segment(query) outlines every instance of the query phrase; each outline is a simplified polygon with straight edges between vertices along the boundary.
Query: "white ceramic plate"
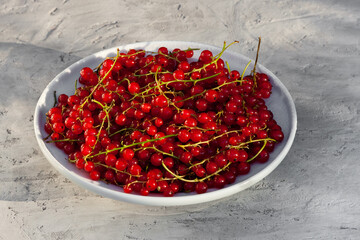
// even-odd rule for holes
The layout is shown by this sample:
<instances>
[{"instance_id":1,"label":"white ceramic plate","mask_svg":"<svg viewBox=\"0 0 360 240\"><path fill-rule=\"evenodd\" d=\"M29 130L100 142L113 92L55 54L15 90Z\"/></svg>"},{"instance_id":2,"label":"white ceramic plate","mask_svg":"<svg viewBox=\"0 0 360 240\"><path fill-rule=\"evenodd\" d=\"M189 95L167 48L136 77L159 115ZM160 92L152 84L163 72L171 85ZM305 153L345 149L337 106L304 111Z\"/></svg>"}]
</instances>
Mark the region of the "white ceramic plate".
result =
<instances>
[{"instance_id":1,"label":"white ceramic plate","mask_svg":"<svg viewBox=\"0 0 360 240\"><path fill-rule=\"evenodd\" d=\"M275 151L271 153L269 161L263 164L253 164L250 173L246 175L238 177L235 183L218 190L213 189L204 194L188 193L179 193L170 198L159 195L144 196L124 193L121 188L101 181L93 181L88 178L88 174L77 169L74 164L69 163L66 158L67 156L53 144L46 144L42 139L47 136L43 126L44 126L46 119L45 113L53 106L54 102L53 92L56 91L58 94L65 93L70 95L74 93L74 81L78 78L80 70L84 67L95 67L108 56L115 56L117 47L122 51L133 49L142 49L150 51L156 51L159 47L164 46L171 50L176 48L185 49L190 47L210 50L215 54L219 53L222 49L216 47L198 43L191 42L171 41L160 41L158 42L143 42L120 46L105 50L84 58L70 66L54 78L45 89L39 99L35 110L34 121L35 134L40 148L47 159L59 172L72 181L88 190L109 198L138 204L158 206L167 206L186 205L202 203L220 199L232 195L245 189L260 181L274 170L281 162L288 152L294 140L297 124L297 119L295 106L291 97L287 89L275 75L267 69L259 64L257 67L257 71L268 74L273 85L272 95L266 102L268 107L274 114L274 118L282 128L284 135L284 139L281 143L276 145ZM241 73L250 59L242 55L232 52L231 47L223 54L222 59L227 60L232 70L235 69ZM198 57L200 51L195 51L194 58ZM254 65L249 65L248 74Z\"/></svg>"}]
</instances>

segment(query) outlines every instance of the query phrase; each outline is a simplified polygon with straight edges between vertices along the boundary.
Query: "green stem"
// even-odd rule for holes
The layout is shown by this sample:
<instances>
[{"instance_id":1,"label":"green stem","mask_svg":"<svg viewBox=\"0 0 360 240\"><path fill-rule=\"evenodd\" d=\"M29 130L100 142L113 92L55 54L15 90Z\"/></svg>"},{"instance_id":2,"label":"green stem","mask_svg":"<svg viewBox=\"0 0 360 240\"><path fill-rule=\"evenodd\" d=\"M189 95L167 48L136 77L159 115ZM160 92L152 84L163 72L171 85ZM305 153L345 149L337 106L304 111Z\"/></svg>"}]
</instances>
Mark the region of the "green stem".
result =
<instances>
[{"instance_id":1,"label":"green stem","mask_svg":"<svg viewBox=\"0 0 360 240\"><path fill-rule=\"evenodd\" d=\"M224 167L218 170L212 174L209 175L199 180L201 181L201 182L212 177L213 176L214 176L225 170L225 169L231 165L231 162L228 162Z\"/></svg>"},{"instance_id":2,"label":"green stem","mask_svg":"<svg viewBox=\"0 0 360 240\"><path fill-rule=\"evenodd\" d=\"M253 160L263 151L266 146L267 142L267 140L265 140L263 145L256 155L255 155L251 158L247 160L247 162L251 162Z\"/></svg>"},{"instance_id":3,"label":"green stem","mask_svg":"<svg viewBox=\"0 0 360 240\"><path fill-rule=\"evenodd\" d=\"M153 147L146 147L142 149L152 149L164 155L166 155L173 158L178 159L180 159L174 155L163 151L158 149L159 148Z\"/></svg>"},{"instance_id":4,"label":"green stem","mask_svg":"<svg viewBox=\"0 0 360 240\"><path fill-rule=\"evenodd\" d=\"M199 179L198 178L192 179L187 179L182 176L180 176L176 174L172 171L162 162L162 165L166 171L167 171L171 174L177 179L186 182L202 182L218 174L223 171L229 166L230 166L231 162L227 163L224 167L211 174L206 176L206 177Z\"/></svg>"},{"instance_id":5,"label":"green stem","mask_svg":"<svg viewBox=\"0 0 360 240\"><path fill-rule=\"evenodd\" d=\"M55 90L53 94L54 96L54 103L53 107L55 107L57 103L56 91Z\"/></svg>"},{"instance_id":6,"label":"green stem","mask_svg":"<svg viewBox=\"0 0 360 240\"><path fill-rule=\"evenodd\" d=\"M114 170L115 172L119 172L124 173L131 176L133 176L135 175L129 174L131 173L125 171L121 171L115 168L105 164L98 162L94 162L94 165L97 165L102 166L106 168ZM134 176L136 177L138 177L138 176Z\"/></svg>"},{"instance_id":7,"label":"green stem","mask_svg":"<svg viewBox=\"0 0 360 240\"><path fill-rule=\"evenodd\" d=\"M171 174L177 179L185 182L196 182L200 181L198 179L190 180L183 178L183 176L180 176L171 171L165 164L162 160L162 165L166 171L167 171Z\"/></svg>"},{"instance_id":8,"label":"green stem","mask_svg":"<svg viewBox=\"0 0 360 240\"><path fill-rule=\"evenodd\" d=\"M111 137L119 133L126 131L134 131L138 129L132 128L124 128L122 129L121 129L109 135L109 137Z\"/></svg>"},{"instance_id":9,"label":"green stem","mask_svg":"<svg viewBox=\"0 0 360 240\"><path fill-rule=\"evenodd\" d=\"M215 136L212 138L208 140L204 141L197 142L190 145L191 144L183 145L177 145L180 147L184 148L192 146L197 146L203 144L208 144L212 141L225 135L232 133L240 132L242 130L231 130L233 131L226 132L222 134Z\"/></svg>"},{"instance_id":10,"label":"green stem","mask_svg":"<svg viewBox=\"0 0 360 240\"><path fill-rule=\"evenodd\" d=\"M273 141L275 142L276 140L270 138L266 138L264 139L259 139L251 140L247 142L243 143L241 143L237 146L233 147L236 148L242 148L242 147L251 143L264 141L268 142L266 141Z\"/></svg>"},{"instance_id":11,"label":"green stem","mask_svg":"<svg viewBox=\"0 0 360 240\"><path fill-rule=\"evenodd\" d=\"M46 141L46 143L50 143L61 142L76 142L81 140L75 139L58 139L60 140L56 140Z\"/></svg>"},{"instance_id":12,"label":"green stem","mask_svg":"<svg viewBox=\"0 0 360 240\"><path fill-rule=\"evenodd\" d=\"M127 148L129 148L135 146L144 144L157 141L168 138L173 137L178 135L174 134L172 135L167 135L159 138L146 140L147 141L137 142L132 144L121 146L123 147L116 148L109 150L103 151L105 152L100 152L96 154L89 156L89 158L92 158L98 156L102 154L106 154L110 153L114 151L121 151Z\"/></svg>"},{"instance_id":13,"label":"green stem","mask_svg":"<svg viewBox=\"0 0 360 240\"><path fill-rule=\"evenodd\" d=\"M256 57L254 67L252 71L253 75L253 78L255 86L256 88L256 68L258 60L260 47L261 41L261 37L257 38L259 39L258 44Z\"/></svg>"}]
</instances>

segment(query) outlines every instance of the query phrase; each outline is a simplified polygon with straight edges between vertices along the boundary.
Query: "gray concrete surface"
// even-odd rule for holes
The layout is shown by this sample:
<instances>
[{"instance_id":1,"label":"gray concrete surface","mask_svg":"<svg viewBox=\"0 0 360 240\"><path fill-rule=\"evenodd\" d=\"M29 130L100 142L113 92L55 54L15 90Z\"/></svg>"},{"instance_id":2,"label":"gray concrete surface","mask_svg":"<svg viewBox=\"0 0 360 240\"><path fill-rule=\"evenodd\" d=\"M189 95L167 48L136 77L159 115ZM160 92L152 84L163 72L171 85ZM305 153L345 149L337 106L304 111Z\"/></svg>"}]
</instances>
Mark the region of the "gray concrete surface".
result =
<instances>
[{"instance_id":1,"label":"gray concrete surface","mask_svg":"<svg viewBox=\"0 0 360 240\"><path fill-rule=\"evenodd\" d=\"M0 235L0 240L15 239L360 239L360 130L360 43L360 2L356 0L350 1L306 0L226 1L206 0L200 1L137 1L12 0L1 1L0 8ZM33 128L33 112L38 98L49 81L65 68L81 58L108 47L140 41L165 40L195 41L220 46L223 41L240 40L232 50L254 58L257 36L262 36L261 56L259 61L279 77L293 96L298 112L298 130L294 145L281 165L271 174L253 187L224 200L197 206L161 208L138 206L106 199L84 190L61 176L47 161L40 151L35 140Z\"/></svg>"}]
</instances>

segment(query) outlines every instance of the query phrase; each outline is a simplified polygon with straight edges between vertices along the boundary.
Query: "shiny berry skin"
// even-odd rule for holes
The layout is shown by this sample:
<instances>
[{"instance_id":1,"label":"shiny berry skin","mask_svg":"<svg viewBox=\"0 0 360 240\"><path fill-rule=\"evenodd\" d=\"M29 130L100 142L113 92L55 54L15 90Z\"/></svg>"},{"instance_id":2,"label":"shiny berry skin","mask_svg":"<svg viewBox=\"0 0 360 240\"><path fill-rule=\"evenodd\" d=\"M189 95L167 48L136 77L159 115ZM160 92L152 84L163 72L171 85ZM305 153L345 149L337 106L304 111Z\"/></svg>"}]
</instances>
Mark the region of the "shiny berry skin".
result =
<instances>
[{"instance_id":1,"label":"shiny berry skin","mask_svg":"<svg viewBox=\"0 0 360 240\"><path fill-rule=\"evenodd\" d=\"M141 110L145 113L149 113L151 109L151 104L149 103L143 103L141 106Z\"/></svg>"},{"instance_id":2,"label":"shiny berry skin","mask_svg":"<svg viewBox=\"0 0 360 240\"><path fill-rule=\"evenodd\" d=\"M85 156L89 155L92 151L92 150L90 146L85 144L82 144L80 150L81 148L81 152L83 156Z\"/></svg>"},{"instance_id":3,"label":"shiny berry skin","mask_svg":"<svg viewBox=\"0 0 360 240\"><path fill-rule=\"evenodd\" d=\"M161 153L155 153L151 156L150 161L153 166L161 166L163 159L163 157Z\"/></svg>"},{"instance_id":4,"label":"shiny berry skin","mask_svg":"<svg viewBox=\"0 0 360 240\"><path fill-rule=\"evenodd\" d=\"M218 97L218 92L215 90L209 89L211 90L208 90L205 94L205 99L209 102L213 103L217 101Z\"/></svg>"},{"instance_id":5,"label":"shiny berry skin","mask_svg":"<svg viewBox=\"0 0 360 240\"><path fill-rule=\"evenodd\" d=\"M93 162L87 161L84 165L84 170L88 172L89 172L93 171L95 166Z\"/></svg>"},{"instance_id":6,"label":"shiny berry skin","mask_svg":"<svg viewBox=\"0 0 360 240\"><path fill-rule=\"evenodd\" d=\"M111 182L114 181L115 176L114 171L110 170L107 170L104 175L104 177L106 180Z\"/></svg>"},{"instance_id":7,"label":"shiny berry skin","mask_svg":"<svg viewBox=\"0 0 360 240\"><path fill-rule=\"evenodd\" d=\"M69 106L73 106L80 103L80 99L79 97L75 95L70 95L72 96L68 97L67 102Z\"/></svg>"},{"instance_id":8,"label":"shiny berry skin","mask_svg":"<svg viewBox=\"0 0 360 240\"><path fill-rule=\"evenodd\" d=\"M156 127L161 127L164 123L163 119L159 118L156 118L154 123Z\"/></svg>"},{"instance_id":9,"label":"shiny berry skin","mask_svg":"<svg viewBox=\"0 0 360 240\"><path fill-rule=\"evenodd\" d=\"M206 165L206 171L208 174L212 174L216 172L218 170L218 166L215 162L209 161Z\"/></svg>"},{"instance_id":10,"label":"shiny berry skin","mask_svg":"<svg viewBox=\"0 0 360 240\"><path fill-rule=\"evenodd\" d=\"M65 94L60 94L58 97L58 102L63 104L67 104L68 96Z\"/></svg>"},{"instance_id":11,"label":"shiny berry skin","mask_svg":"<svg viewBox=\"0 0 360 240\"><path fill-rule=\"evenodd\" d=\"M194 51L192 50L187 50L186 53L186 57L189 58L193 57Z\"/></svg>"},{"instance_id":12,"label":"shiny berry skin","mask_svg":"<svg viewBox=\"0 0 360 240\"><path fill-rule=\"evenodd\" d=\"M115 168L120 171L123 171L127 168L127 164L128 165L126 160L122 159L118 159L115 163Z\"/></svg>"},{"instance_id":13,"label":"shiny berry skin","mask_svg":"<svg viewBox=\"0 0 360 240\"><path fill-rule=\"evenodd\" d=\"M268 137L268 135L266 131L265 130L261 130L257 132L257 137L260 139L264 139Z\"/></svg>"},{"instance_id":14,"label":"shiny berry skin","mask_svg":"<svg viewBox=\"0 0 360 240\"><path fill-rule=\"evenodd\" d=\"M231 113L236 113L238 109L239 104L237 102L233 101L229 101L226 105L226 110Z\"/></svg>"},{"instance_id":15,"label":"shiny berry skin","mask_svg":"<svg viewBox=\"0 0 360 240\"><path fill-rule=\"evenodd\" d=\"M213 54L212 53L211 51L207 50L203 50L200 55L199 57L199 61L203 62L204 63L210 63L212 59Z\"/></svg>"},{"instance_id":16,"label":"shiny berry skin","mask_svg":"<svg viewBox=\"0 0 360 240\"><path fill-rule=\"evenodd\" d=\"M191 136L189 132L190 131L184 130L180 130L178 135L178 139L183 143L185 143L189 140Z\"/></svg>"},{"instance_id":17,"label":"shiny berry skin","mask_svg":"<svg viewBox=\"0 0 360 240\"><path fill-rule=\"evenodd\" d=\"M249 163L245 162L240 162L237 168L237 169L239 175L244 175L249 173L250 172L250 168L251 168Z\"/></svg>"},{"instance_id":18,"label":"shiny berry skin","mask_svg":"<svg viewBox=\"0 0 360 240\"><path fill-rule=\"evenodd\" d=\"M175 193L171 188L167 188L167 189L163 191L163 195L166 197L172 197Z\"/></svg>"},{"instance_id":19,"label":"shiny berry skin","mask_svg":"<svg viewBox=\"0 0 360 240\"><path fill-rule=\"evenodd\" d=\"M229 159L227 160L231 162L235 162L239 161L240 157L240 150L238 150L233 148L226 151L226 158Z\"/></svg>"},{"instance_id":20,"label":"shiny berry skin","mask_svg":"<svg viewBox=\"0 0 360 240\"><path fill-rule=\"evenodd\" d=\"M165 192L169 187L169 185L167 181L161 180L163 181L158 181L157 191L161 192Z\"/></svg>"},{"instance_id":21,"label":"shiny berry skin","mask_svg":"<svg viewBox=\"0 0 360 240\"><path fill-rule=\"evenodd\" d=\"M54 132L59 133L65 132L64 131L65 129L65 125L61 122L55 122L52 127L53 127Z\"/></svg>"},{"instance_id":22,"label":"shiny berry skin","mask_svg":"<svg viewBox=\"0 0 360 240\"><path fill-rule=\"evenodd\" d=\"M131 161L129 160L133 159L134 155L134 151L132 149L128 148L124 150L123 149L122 156L126 161Z\"/></svg>"},{"instance_id":23,"label":"shiny berry skin","mask_svg":"<svg viewBox=\"0 0 360 240\"><path fill-rule=\"evenodd\" d=\"M150 126L146 129L146 133L151 136L154 136L157 132L157 127L155 126Z\"/></svg>"},{"instance_id":24,"label":"shiny berry skin","mask_svg":"<svg viewBox=\"0 0 360 240\"><path fill-rule=\"evenodd\" d=\"M207 101L204 99L198 99L195 104L197 109L201 112L206 111L208 106L208 101Z\"/></svg>"},{"instance_id":25,"label":"shiny berry skin","mask_svg":"<svg viewBox=\"0 0 360 240\"><path fill-rule=\"evenodd\" d=\"M128 91L133 95L140 92L140 87L138 83L134 82L133 82L131 83L130 83L128 87Z\"/></svg>"},{"instance_id":26,"label":"shiny berry skin","mask_svg":"<svg viewBox=\"0 0 360 240\"><path fill-rule=\"evenodd\" d=\"M190 164L191 160L192 162L193 155L189 152L185 152L183 153L182 153L179 160L185 164Z\"/></svg>"},{"instance_id":27,"label":"shiny berry skin","mask_svg":"<svg viewBox=\"0 0 360 240\"><path fill-rule=\"evenodd\" d=\"M258 162L263 163L267 162L269 159L269 154L266 150L262 150L256 158L255 158Z\"/></svg>"},{"instance_id":28,"label":"shiny berry skin","mask_svg":"<svg viewBox=\"0 0 360 240\"><path fill-rule=\"evenodd\" d=\"M142 133L141 132L136 130L137 131L133 131L130 136L131 139L134 140L138 140L142 135Z\"/></svg>"},{"instance_id":29,"label":"shiny berry skin","mask_svg":"<svg viewBox=\"0 0 360 240\"><path fill-rule=\"evenodd\" d=\"M140 168L142 167L137 164L134 164L130 166L129 173L135 176L140 175L142 169Z\"/></svg>"},{"instance_id":30,"label":"shiny berry skin","mask_svg":"<svg viewBox=\"0 0 360 240\"><path fill-rule=\"evenodd\" d=\"M158 50L158 52L159 54L168 55L169 53L167 48L165 47L160 47Z\"/></svg>"},{"instance_id":31,"label":"shiny berry skin","mask_svg":"<svg viewBox=\"0 0 360 240\"><path fill-rule=\"evenodd\" d=\"M159 97L158 95L155 99L155 106L162 107L166 107L168 104L168 102L165 96L161 95Z\"/></svg>"},{"instance_id":32,"label":"shiny berry skin","mask_svg":"<svg viewBox=\"0 0 360 240\"><path fill-rule=\"evenodd\" d=\"M201 130L197 129L192 129L190 132L190 137L193 142L200 142L202 140L203 134Z\"/></svg>"},{"instance_id":33,"label":"shiny berry skin","mask_svg":"<svg viewBox=\"0 0 360 240\"><path fill-rule=\"evenodd\" d=\"M235 182L236 178L235 172L234 174L232 171L228 171L223 174L223 175L225 179L227 184L230 184Z\"/></svg>"},{"instance_id":34,"label":"shiny berry skin","mask_svg":"<svg viewBox=\"0 0 360 240\"><path fill-rule=\"evenodd\" d=\"M200 113L198 117L198 120L199 122L204 124L205 123L206 123L211 120L210 116L206 113Z\"/></svg>"},{"instance_id":35,"label":"shiny berry skin","mask_svg":"<svg viewBox=\"0 0 360 240\"><path fill-rule=\"evenodd\" d=\"M235 80L240 79L241 75L240 74L237 70L234 70L230 72L230 79Z\"/></svg>"},{"instance_id":36,"label":"shiny berry skin","mask_svg":"<svg viewBox=\"0 0 360 240\"><path fill-rule=\"evenodd\" d=\"M196 119L192 117L187 118L184 122L184 125L191 128L194 127L196 127L197 123Z\"/></svg>"},{"instance_id":37,"label":"shiny berry skin","mask_svg":"<svg viewBox=\"0 0 360 240\"><path fill-rule=\"evenodd\" d=\"M89 175L91 180L98 181L100 178L100 172L95 170L93 170L89 173L91 174Z\"/></svg>"},{"instance_id":38,"label":"shiny berry skin","mask_svg":"<svg viewBox=\"0 0 360 240\"><path fill-rule=\"evenodd\" d=\"M121 126L125 125L127 120L127 118L124 114L120 114L116 116L115 120L116 124L120 125Z\"/></svg>"},{"instance_id":39,"label":"shiny berry skin","mask_svg":"<svg viewBox=\"0 0 360 240\"><path fill-rule=\"evenodd\" d=\"M196 175L196 176L201 178L205 176L206 175L206 171L204 167L200 166L196 166L195 168L194 166L194 171Z\"/></svg>"},{"instance_id":40,"label":"shiny berry skin","mask_svg":"<svg viewBox=\"0 0 360 240\"><path fill-rule=\"evenodd\" d=\"M157 186L157 181L154 179L149 179L148 181L147 179L146 185L146 189L148 189L150 191L154 191L156 190L158 185Z\"/></svg>"},{"instance_id":41,"label":"shiny berry skin","mask_svg":"<svg viewBox=\"0 0 360 240\"><path fill-rule=\"evenodd\" d=\"M160 169L156 168L149 170L147 174L147 178L150 179L160 180L161 179L163 175Z\"/></svg>"},{"instance_id":42,"label":"shiny berry skin","mask_svg":"<svg viewBox=\"0 0 360 240\"><path fill-rule=\"evenodd\" d=\"M140 194L143 196L148 196L150 192L147 188L143 187L142 187L140 191Z\"/></svg>"},{"instance_id":43,"label":"shiny berry skin","mask_svg":"<svg viewBox=\"0 0 360 240\"><path fill-rule=\"evenodd\" d=\"M150 71L154 73L159 72L163 71L162 70L162 66L158 64L154 64L151 68Z\"/></svg>"},{"instance_id":44,"label":"shiny berry skin","mask_svg":"<svg viewBox=\"0 0 360 240\"><path fill-rule=\"evenodd\" d=\"M191 79L196 80L201 79L201 74L198 72L193 72L191 75Z\"/></svg>"},{"instance_id":45,"label":"shiny berry skin","mask_svg":"<svg viewBox=\"0 0 360 240\"><path fill-rule=\"evenodd\" d=\"M189 118L193 113L194 112L188 109L185 109L181 111L180 116L183 120L185 120Z\"/></svg>"},{"instance_id":46,"label":"shiny berry skin","mask_svg":"<svg viewBox=\"0 0 360 240\"><path fill-rule=\"evenodd\" d=\"M219 188L223 188L225 186L226 182L226 180L224 176L220 175L216 175L214 178L214 187Z\"/></svg>"},{"instance_id":47,"label":"shiny berry skin","mask_svg":"<svg viewBox=\"0 0 360 240\"><path fill-rule=\"evenodd\" d=\"M63 118L61 114L55 113L51 115L50 120L51 123L62 122Z\"/></svg>"},{"instance_id":48,"label":"shiny berry skin","mask_svg":"<svg viewBox=\"0 0 360 240\"><path fill-rule=\"evenodd\" d=\"M190 71L190 65L187 61L183 61L179 63L178 68L180 70L184 72L185 73L186 73Z\"/></svg>"},{"instance_id":49,"label":"shiny berry skin","mask_svg":"<svg viewBox=\"0 0 360 240\"><path fill-rule=\"evenodd\" d=\"M85 162L83 158L80 158L76 160L75 164L78 169L83 169L85 164Z\"/></svg>"},{"instance_id":50,"label":"shiny berry skin","mask_svg":"<svg viewBox=\"0 0 360 240\"><path fill-rule=\"evenodd\" d=\"M80 72L80 74L81 78L85 80L86 81L90 81L93 74L93 70L91 68L87 67L83 68Z\"/></svg>"},{"instance_id":51,"label":"shiny berry skin","mask_svg":"<svg viewBox=\"0 0 360 240\"><path fill-rule=\"evenodd\" d=\"M245 150L241 149L238 151L238 156L237 161L241 162L245 162L248 158L248 154Z\"/></svg>"},{"instance_id":52,"label":"shiny berry skin","mask_svg":"<svg viewBox=\"0 0 360 240\"><path fill-rule=\"evenodd\" d=\"M175 163L173 159L174 158L168 157L164 159L163 162L167 168L172 169L174 167Z\"/></svg>"},{"instance_id":53,"label":"shiny berry skin","mask_svg":"<svg viewBox=\"0 0 360 240\"><path fill-rule=\"evenodd\" d=\"M220 153L221 154L217 154L214 159L214 161L217 165L217 166L221 168L225 166L228 162L227 157L226 159L225 155Z\"/></svg>"},{"instance_id":54,"label":"shiny berry skin","mask_svg":"<svg viewBox=\"0 0 360 240\"><path fill-rule=\"evenodd\" d=\"M199 182L195 185L195 189L196 193L201 194L207 192L208 188L207 184L204 182Z\"/></svg>"},{"instance_id":55,"label":"shiny berry skin","mask_svg":"<svg viewBox=\"0 0 360 240\"><path fill-rule=\"evenodd\" d=\"M116 163L117 159L115 155L110 153L111 154L106 155L105 160L105 164L109 166L114 167Z\"/></svg>"},{"instance_id":56,"label":"shiny berry skin","mask_svg":"<svg viewBox=\"0 0 360 240\"><path fill-rule=\"evenodd\" d=\"M183 71L179 69L177 70L175 70L173 74L174 79L179 80L183 80L185 78L184 71Z\"/></svg>"},{"instance_id":57,"label":"shiny berry skin","mask_svg":"<svg viewBox=\"0 0 360 240\"><path fill-rule=\"evenodd\" d=\"M251 134L251 129L248 127L243 127L242 130L242 134L245 136L250 136Z\"/></svg>"},{"instance_id":58,"label":"shiny berry skin","mask_svg":"<svg viewBox=\"0 0 360 240\"><path fill-rule=\"evenodd\" d=\"M54 114L60 114L60 116L62 112L61 108L57 107L54 107L50 109L47 114L50 116L52 116Z\"/></svg>"},{"instance_id":59,"label":"shiny berry skin","mask_svg":"<svg viewBox=\"0 0 360 240\"><path fill-rule=\"evenodd\" d=\"M192 96L198 95L202 93L204 90L204 88L203 87L199 85L195 85L195 86L191 88L190 92Z\"/></svg>"},{"instance_id":60,"label":"shiny berry skin","mask_svg":"<svg viewBox=\"0 0 360 240\"><path fill-rule=\"evenodd\" d=\"M71 126L71 131L75 134L80 134L83 130L81 125L80 124L76 124L76 123Z\"/></svg>"},{"instance_id":61,"label":"shiny berry skin","mask_svg":"<svg viewBox=\"0 0 360 240\"><path fill-rule=\"evenodd\" d=\"M268 82L269 80L269 79L268 75L267 75L263 73L256 73L256 78L261 82Z\"/></svg>"},{"instance_id":62,"label":"shiny berry skin","mask_svg":"<svg viewBox=\"0 0 360 240\"><path fill-rule=\"evenodd\" d=\"M271 130L269 133L269 137L272 138L278 142L280 142L284 139L284 135L282 131L280 130Z\"/></svg>"},{"instance_id":63,"label":"shiny berry skin","mask_svg":"<svg viewBox=\"0 0 360 240\"><path fill-rule=\"evenodd\" d=\"M133 192L133 186L131 185L125 185L123 188L124 193L129 193Z\"/></svg>"}]
</instances>

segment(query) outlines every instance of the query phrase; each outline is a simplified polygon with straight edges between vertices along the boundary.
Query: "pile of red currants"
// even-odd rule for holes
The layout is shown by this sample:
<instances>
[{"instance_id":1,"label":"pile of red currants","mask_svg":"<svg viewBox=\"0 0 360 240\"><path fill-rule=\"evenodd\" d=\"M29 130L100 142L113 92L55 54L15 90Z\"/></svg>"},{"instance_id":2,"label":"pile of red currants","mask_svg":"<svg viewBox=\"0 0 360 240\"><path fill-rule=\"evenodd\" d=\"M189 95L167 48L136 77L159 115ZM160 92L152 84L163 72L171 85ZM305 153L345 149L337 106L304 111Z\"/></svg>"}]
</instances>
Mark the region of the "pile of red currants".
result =
<instances>
[{"instance_id":1,"label":"pile of red currants","mask_svg":"<svg viewBox=\"0 0 360 240\"><path fill-rule=\"evenodd\" d=\"M107 58L95 69L86 67L81 70L74 95L61 94L56 99L55 106L48 111L45 129L49 135L44 141L54 144L68 155L68 160L88 173L90 178L95 181L100 180L122 187L125 193L135 192L145 196L151 193L160 193L168 197L180 192L206 193L210 188L222 188L227 184L233 183L238 175L248 174L253 162L265 163L276 144L283 140L284 134L263 100L270 97L272 85L267 75L253 70L252 74L245 76L245 69L241 74L236 70L231 70L221 57L224 52L230 45L224 44L222 51L215 56L210 50L203 50L197 60L193 57L194 51L200 49L171 50L161 46L156 53L132 49L124 53L117 52L116 57ZM78 81L82 86L77 86Z\"/></svg>"}]
</instances>

